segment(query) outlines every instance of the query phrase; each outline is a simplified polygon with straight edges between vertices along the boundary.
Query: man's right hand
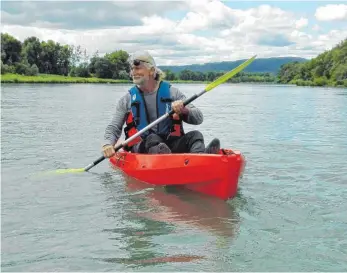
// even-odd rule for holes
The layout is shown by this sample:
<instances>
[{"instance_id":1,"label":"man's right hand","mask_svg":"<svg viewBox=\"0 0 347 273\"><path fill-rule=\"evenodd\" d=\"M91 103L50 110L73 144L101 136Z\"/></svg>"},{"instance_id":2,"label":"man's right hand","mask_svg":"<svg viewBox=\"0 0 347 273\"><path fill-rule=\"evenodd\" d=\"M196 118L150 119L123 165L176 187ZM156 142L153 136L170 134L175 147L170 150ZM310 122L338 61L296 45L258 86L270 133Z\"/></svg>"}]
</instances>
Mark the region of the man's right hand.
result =
<instances>
[{"instance_id":1,"label":"man's right hand","mask_svg":"<svg viewBox=\"0 0 347 273\"><path fill-rule=\"evenodd\" d=\"M112 157L115 153L115 149L114 149L113 145L104 145L102 148L103 154L105 157L106 158Z\"/></svg>"}]
</instances>

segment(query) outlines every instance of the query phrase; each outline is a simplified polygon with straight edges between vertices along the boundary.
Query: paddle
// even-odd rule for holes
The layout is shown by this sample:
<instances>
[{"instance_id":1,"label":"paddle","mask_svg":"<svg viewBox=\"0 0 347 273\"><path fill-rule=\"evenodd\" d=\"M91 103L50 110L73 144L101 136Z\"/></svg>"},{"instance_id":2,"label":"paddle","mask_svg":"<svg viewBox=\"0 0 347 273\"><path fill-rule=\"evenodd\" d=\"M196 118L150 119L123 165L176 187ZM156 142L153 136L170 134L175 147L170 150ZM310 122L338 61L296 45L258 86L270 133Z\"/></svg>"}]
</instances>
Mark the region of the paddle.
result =
<instances>
[{"instance_id":1,"label":"paddle","mask_svg":"<svg viewBox=\"0 0 347 273\"><path fill-rule=\"evenodd\" d=\"M254 56L238 66L234 69L230 71L218 78L207 86L204 90L197 94L195 94L191 97L184 101L183 105L187 105L205 93L208 92L219 85L225 82L232 77L246 68L249 64L253 62L257 55ZM127 145L130 142L145 132L165 119L174 113L173 109L167 113L151 123L131 137L124 141L124 142L117 145L114 148L116 152ZM82 172L87 171L101 162L106 158L102 155L101 157L85 167L85 168L76 169L56 170L60 173L75 172Z\"/></svg>"}]
</instances>

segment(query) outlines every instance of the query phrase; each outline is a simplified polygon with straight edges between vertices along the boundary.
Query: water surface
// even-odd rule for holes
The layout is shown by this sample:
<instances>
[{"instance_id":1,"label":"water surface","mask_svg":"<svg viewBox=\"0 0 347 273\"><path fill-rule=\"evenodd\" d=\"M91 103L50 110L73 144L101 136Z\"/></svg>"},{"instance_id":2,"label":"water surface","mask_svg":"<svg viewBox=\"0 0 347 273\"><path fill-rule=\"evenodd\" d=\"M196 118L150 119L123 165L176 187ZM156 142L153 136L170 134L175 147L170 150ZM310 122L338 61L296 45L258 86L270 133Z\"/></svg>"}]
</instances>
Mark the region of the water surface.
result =
<instances>
[{"instance_id":1,"label":"water surface","mask_svg":"<svg viewBox=\"0 0 347 273\"><path fill-rule=\"evenodd\" d=\"M147 187L113 170L106 160L91 169L89 173L62 174L46 173L46 171L64 168L82 168L99 157L105 128L110 120L117 101L127 90L127 85L60 84L56 85L3 84L1 89L2 223L2 271L346 271L347 250L347 164L347 89L342 89L265 85L222 85L193 102L204 111L204 123L198 126L185 126L186 130L199 129L204 133L206 142L218 136L223 146L239 150L246 156L247 164L237 197L226 202L184 190ZM204 85L196 84L184 85L176 85L189 96L204 89Z\"/></svg>"}]
</instances>

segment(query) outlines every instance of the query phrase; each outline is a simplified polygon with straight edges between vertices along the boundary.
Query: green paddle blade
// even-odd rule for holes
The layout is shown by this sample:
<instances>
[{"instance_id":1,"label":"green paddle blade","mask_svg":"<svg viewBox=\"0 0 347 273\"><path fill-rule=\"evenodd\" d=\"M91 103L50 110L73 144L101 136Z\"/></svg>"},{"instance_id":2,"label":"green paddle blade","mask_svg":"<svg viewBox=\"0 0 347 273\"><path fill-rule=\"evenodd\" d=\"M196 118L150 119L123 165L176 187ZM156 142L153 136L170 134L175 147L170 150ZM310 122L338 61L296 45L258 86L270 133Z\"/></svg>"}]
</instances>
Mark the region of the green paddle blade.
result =
<instances>
[{"instance_id":1,"label":"green paddle blade","mask_svg":"<svg viewBox=\"0 0 347 273\"><path fill-rule=\"evenodd\" d=\"M80 173L85 171L85 169L83 168L79 168L77 169L64 169L50 170L37 173L32 175L32 176L37 177L41 177L49 175L59 174L74 173Z\"/></svg>"},{"instance_id":2,"label":"green paddle blade","mask_svg":"<svg viewBox=\"0 0 347 273\"><path fill-rule=\"evenodd\" d=\"M251 63L253 62L256 57L256 55L253 56L253 57L241 64L239 66L225 74L218 78L207 86L205 89L207 92L211 90L217 86L223 83L235 75L240 72L244 69Z\"/></svg>"},{"instance_id":3,"label":"green paddle blade","mask_svg":"<svg viewBox=\"0 0 347 273\"><path fill-rule=\"evenodd\" d=\"M76 169L59 169L45 172L46 174L50 173L50 174L54 173L59 174L72 173L76 173L83 172L86 170L83 168L78 168Z\"/></svg>"},{"instance_id":4,"label":"green paddle blade","mask_svg":"<svg viewBox=\"0 0 347 273\"><path fill-rule=\"evenodd\" d=\"M59 169L54 172L59 173L73 173L80 172L84 172L85 169L83 168L79 168L77 169Z\"/></svg>"}]
</instances>

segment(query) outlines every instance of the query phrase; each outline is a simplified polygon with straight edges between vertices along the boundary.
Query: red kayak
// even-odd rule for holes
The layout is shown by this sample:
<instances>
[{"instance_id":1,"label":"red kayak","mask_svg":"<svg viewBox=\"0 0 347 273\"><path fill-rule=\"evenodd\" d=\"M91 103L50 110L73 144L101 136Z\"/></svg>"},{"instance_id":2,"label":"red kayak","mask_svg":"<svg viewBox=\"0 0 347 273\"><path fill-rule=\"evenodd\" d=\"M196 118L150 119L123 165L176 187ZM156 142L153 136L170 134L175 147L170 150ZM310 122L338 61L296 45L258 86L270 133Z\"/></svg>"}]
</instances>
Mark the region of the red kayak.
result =
<instances>
[{"instance_id":1,"label":"red kayak","mask_svg":"<svg viewBox=\"0 0 347 273\"><path fill-rule=\"evenodd\" d=\"M226 200L235 196L237 192L239 178L242 174L245 164L245 160L243 156L239 151L235 151L228 149L221 149L219 154L147 154L139 154L122 151L115 154L110 160L112 165L129 176L146 183L158 186L177 185L181 185L191 190Z\"/></svg>"}]
</instances>

